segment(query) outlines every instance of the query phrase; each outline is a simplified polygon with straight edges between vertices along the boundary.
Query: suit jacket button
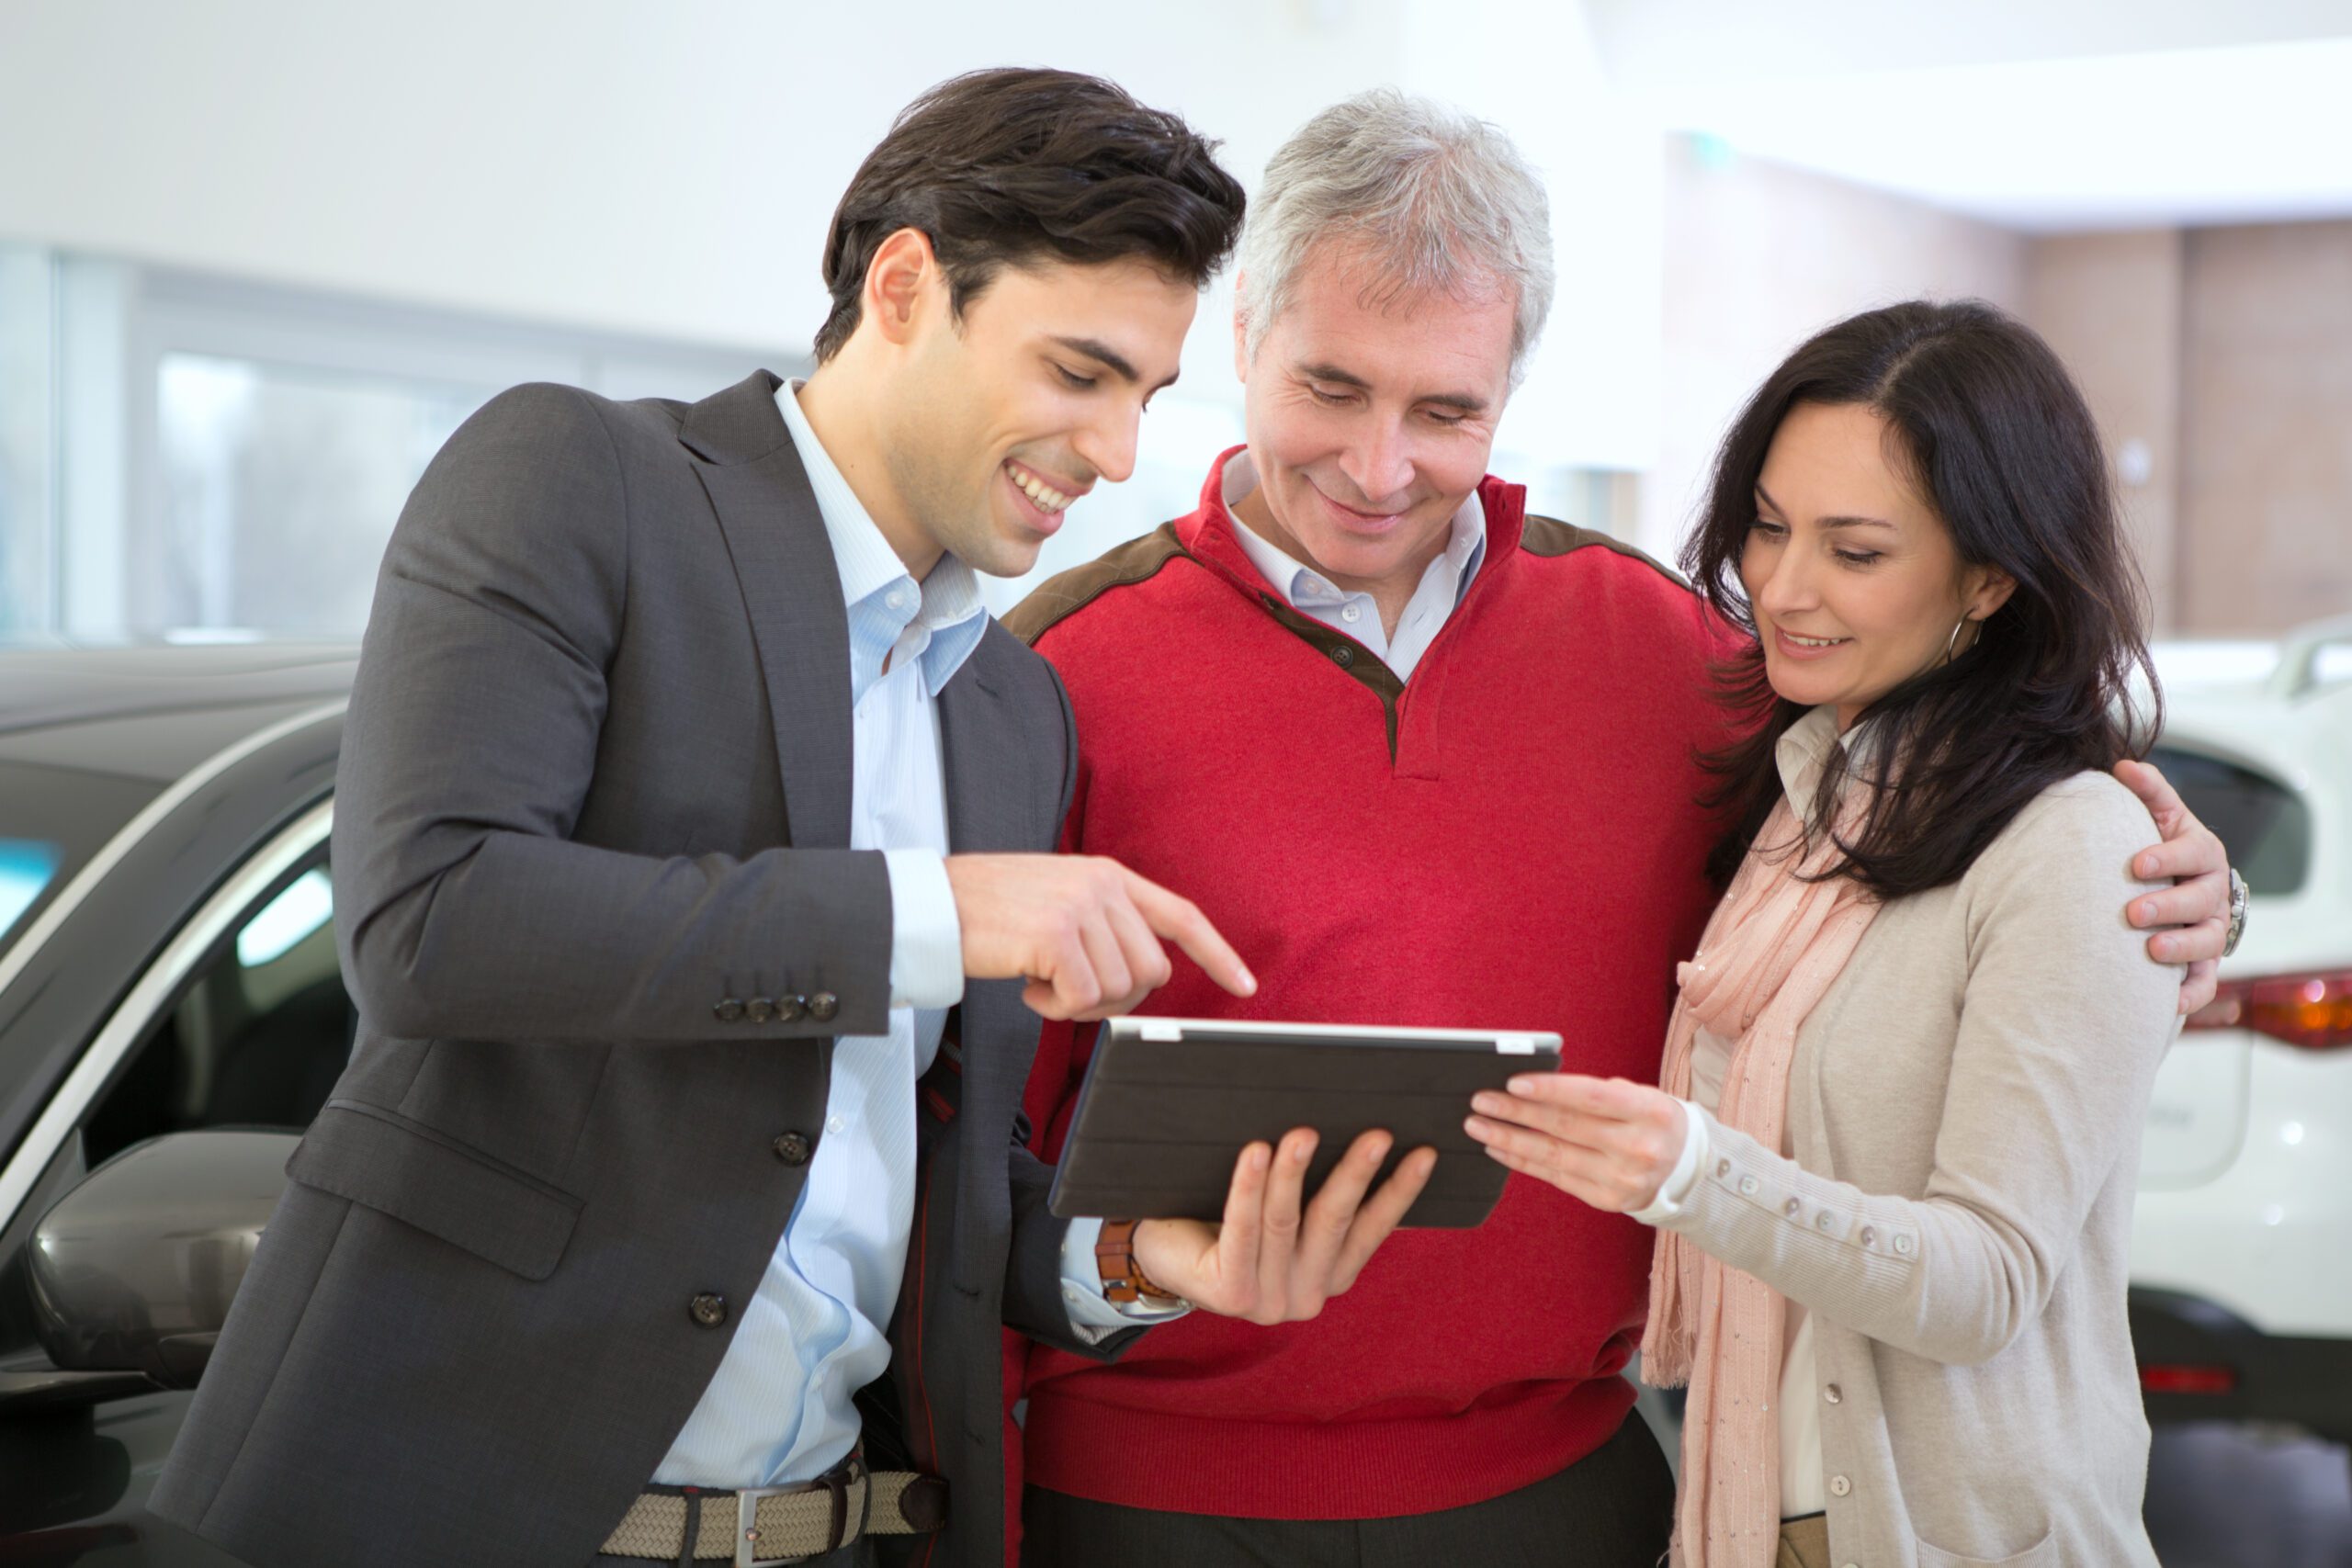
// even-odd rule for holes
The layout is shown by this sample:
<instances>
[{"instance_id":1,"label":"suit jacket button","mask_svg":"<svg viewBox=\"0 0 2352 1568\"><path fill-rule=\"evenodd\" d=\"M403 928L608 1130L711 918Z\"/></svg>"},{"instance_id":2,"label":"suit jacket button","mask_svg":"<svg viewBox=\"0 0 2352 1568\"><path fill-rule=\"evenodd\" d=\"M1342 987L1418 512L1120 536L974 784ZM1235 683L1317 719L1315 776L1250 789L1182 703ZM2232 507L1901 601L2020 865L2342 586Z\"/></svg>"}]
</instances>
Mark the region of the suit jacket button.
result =
<instances>
[{"instance_id":1,"label":"suit jacket button","mask_svg":"<svg viewBox=\"0 0 2352 1568\"><path fill-rule=\"evenodd\" d=\"M765 1023L776 1015L776 1005L773 999L765 997L756 997L748 1002L745 1012L750 1021L755 1023Z\"/></svg>"},{"instance_id":2,"label":"suit jacket button","mask_svg":"<svg viewBox=\"0 0 2352 1568\"><path fill-rule=\"evenodd\" d=\"M788 1132L775 1138L772 1147L776 1156L788 1166L798 1167L806 1164L811 1154L811 1145L805 1135L797 1132Z\"/></svg>"},{"instance_id":3,"label":"suit jacket button","mask_svg":"<svg viewBox=\"0 0 2352 1568\"><path fill-rule=\"evenodd\" d=\"M727 1318L727 1310L724 1297L712 1292L695 1294L689 1304L690 1315L695 1323L705 1327L714 1327L723 1325Z\"/></svg>"},{"instance_id":4,"label":"suit jacket button","mask_svg":"<svg viewBox=\"0 0 2352 1568\"><path fill-rule=\"evenodd\" d=\"M714 1008L714 1015L719 1022L729 1023L740 1021L744 1015L746 1010L745 1005L740 998L729 998L718 1002Z\"/></svg>"},{"instance_id":5,"label":"suit jacket button","mask_svg":"<svg viewBox=\"0 0 2352 1568\"><path fill-rule=\"evenodd\" d=\"M839 999L834 994L828 991L820 991L809 995L807 1005L809 1016L819 1021L830 1021L837 1015L839 1009Z\"/></svg>"},{"instance_id":6,"label":"suit jacket button","mask_svg":"<svg viewBox=\"0 0 2352 1568\"><path fill-rule=\"evenodd\" d=\"M807 997L798 994L786 994L775 998L776 1021L786 1023L797 1022L808 1011L808 1004Z\"/></svg>"}]
</instances>

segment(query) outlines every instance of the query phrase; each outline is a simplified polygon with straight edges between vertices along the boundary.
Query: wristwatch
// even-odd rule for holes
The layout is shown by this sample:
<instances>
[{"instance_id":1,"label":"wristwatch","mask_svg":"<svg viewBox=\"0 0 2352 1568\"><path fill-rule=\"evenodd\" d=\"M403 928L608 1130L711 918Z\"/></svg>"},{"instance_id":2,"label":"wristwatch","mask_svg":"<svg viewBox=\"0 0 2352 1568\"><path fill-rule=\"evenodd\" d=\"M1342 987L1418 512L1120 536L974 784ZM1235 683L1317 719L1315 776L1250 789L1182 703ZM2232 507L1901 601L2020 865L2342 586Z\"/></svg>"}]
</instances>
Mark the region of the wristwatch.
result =
<instances>
[{"instance_id":1,"label":"wristwatch","mask_svg":"<svg viewBox=\"0 0 2352 1568\"><path fill-rule=\"evenodd\" d=\"M1115 1306L1141 1303L1161 1305L1176 1304L1183 1299L1150 1281L1134 1255L1133 1239L1136 1220L1103 1220L1095 1249L1105 1299Z\"/></svg>"},{"instance_id":2,"label":"wristwatch","mask_svg":"<svg viewBox=\"0 0 2352 1568\"><path fill-rule=\"evenodd\" d=\"M2249 888L2234 866L2229 869L2229 897L2228 922L2222 954L2225 958L2231 956L2239 945L2245 927L2248 910Z\"/></svg>"}]
</instances>

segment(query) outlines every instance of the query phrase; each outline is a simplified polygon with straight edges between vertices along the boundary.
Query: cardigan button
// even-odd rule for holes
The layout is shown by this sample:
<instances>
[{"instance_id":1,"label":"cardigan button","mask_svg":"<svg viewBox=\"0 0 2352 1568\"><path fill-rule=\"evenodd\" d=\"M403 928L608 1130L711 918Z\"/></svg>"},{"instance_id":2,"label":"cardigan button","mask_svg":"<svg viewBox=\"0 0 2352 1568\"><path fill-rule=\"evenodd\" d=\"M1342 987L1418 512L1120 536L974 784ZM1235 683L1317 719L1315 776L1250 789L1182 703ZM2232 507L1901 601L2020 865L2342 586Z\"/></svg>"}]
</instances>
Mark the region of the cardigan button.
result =
<instances>
[{"instance_id":1,"label":"cardigan button","mask_svg":"<svg viewBox=\"0 0 2352 1568\"><path fill-rule=\"evenodd\" d=\"M1800 1213L1802 1205L1800 1200L1792 1197L1787 1202L1784 1207L1784 1212L1787 1216L1793 1219Z\"/></svg>"},{"instance_id":2,"label":"cardigan button","mask_svg":"<svg viewBox=\"0 0 2352 1568\"><path fill-rule=\"evenodd\" d=\"M1720 1179L1728 1177L1731 1169L1731 1163L1727 1158L1719 1160L1716 1169L1716 1176Z\"/></svg>"},{"instance_id":3,"label":"cardigan button","mask_svg":"<svg viewBox=\"0 0 2352 1568\"><path fill-rule=\"evenodd\" d=\"M1351 667L1354 660L1353 649L1345 644L1340 644L1331 649L1331 657L1335 663L1343 668Z\"/></svg>"},{"instance_id":4,"label":"cardigan button","mask_svg":"<svg viewBox=\"0 0 2352 1568\"><path fill-rule=\"evenodd\" d=\"M1852 1489L1850 1481L1844 1474L1831 1476L1828 1483L1828 1490L1833 1496L1843 1497L1849 1495Z\"/></svg>"},{"instance_id":5,"label":"cardigan button","mask_svg":"<svg viewBox=\"0 0 2352 1568\"><path fill-rule=\"evenodd\" d=\"M1744 1195L1752 1196L1756 1194L1760 1185L1758 1179L1751 1176L1742 1178L1738 1185L1740 1192Z\"/></svg>"},{"instance_id":6,"label":"cardigan button","mask_svg":"<svg viewBox=\"0 0 2352 1568\"><path fill-rule=\"evenodd\" d=\"M1865 1225L1861 1230L1859 1237L1860 1245L1866 1248L1875 1245L1876 1237L1874 1227Z\"/></svg>"},{"instance_id":7,"label":"cardigan button","mask_svg":"<svg viewBox=\"0 0 2352 1568\"><path fill-rule=\"evenodd\" d=\"M1834 1223L1834 1217L1830 1212L1825 1210L1817 1217L1817 1228L1826 1233L1832 1229Z\"/></svg>"},{"instance_id":8,"label":"cardigan button","mask_svg":"<svg viewBox=\"0 0 2352 1568\"><path fill-rule=\"evenodd\" d=\"M1833 1383L1826 1386L1824 1391L1825 1401L1833 1405L1842 1403L1842 1392L1838 1385Z\"/></svg>"},{"instance_id":9,"label":"cardigan button","mask_svg":"<svg viewBox=\"0 0 2352 1568\"><path fill-rule=\"evenodd\" d=\"M1905 1234L1898 1234L1894 1239L1894 1249L1899 1255L1908 1257L1914 1249L1914 1243L1912 1237Z\"/></svg>"}]
</instances>

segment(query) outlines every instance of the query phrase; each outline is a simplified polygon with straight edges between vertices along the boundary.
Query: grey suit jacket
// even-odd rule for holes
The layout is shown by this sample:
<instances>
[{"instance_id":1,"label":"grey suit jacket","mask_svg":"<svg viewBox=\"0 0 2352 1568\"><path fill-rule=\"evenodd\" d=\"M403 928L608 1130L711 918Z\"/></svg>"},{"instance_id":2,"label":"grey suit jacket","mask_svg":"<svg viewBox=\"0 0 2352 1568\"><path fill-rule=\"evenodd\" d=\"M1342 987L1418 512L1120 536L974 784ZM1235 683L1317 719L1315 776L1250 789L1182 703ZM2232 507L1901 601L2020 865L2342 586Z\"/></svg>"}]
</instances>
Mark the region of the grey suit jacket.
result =
<instances>
[{"instance_id":1,"label":"grey suit jacket","mask_svg":"<svg viewBox=\"0 0 2352 1568\"><path fill-rule=\"evenodd\" d=\"M524 386L492 400L438 454L403 512L386 557L345 736L332 854L344 965L363 1021L353 1061L308 1135L151 1506L258 1565L586 1562L649 1478L704 1390L792 1212L824 1120L832 1035L886 1031L892 912L882 855L849 850L852 728L846 612L822 521L763 372L698 404L610 402L564 387ZM1058 1225L1043 1210L1046 1171L1014 1143L1037 1022L1003 982L971 984L923 1101L924 1183L893 1344L899 1443L952 1483L952 1529L920 1551L931 1562L997 1562L1003 1553L1001 1321L1079 1351L1057 1296ZM1051 850L1073 780L1075 751L1068 701L1045 662L994 625L940 697L950 844L956 852ZM720 1004L805 997L798 1011Z\"/></svg>"}]
</instances>

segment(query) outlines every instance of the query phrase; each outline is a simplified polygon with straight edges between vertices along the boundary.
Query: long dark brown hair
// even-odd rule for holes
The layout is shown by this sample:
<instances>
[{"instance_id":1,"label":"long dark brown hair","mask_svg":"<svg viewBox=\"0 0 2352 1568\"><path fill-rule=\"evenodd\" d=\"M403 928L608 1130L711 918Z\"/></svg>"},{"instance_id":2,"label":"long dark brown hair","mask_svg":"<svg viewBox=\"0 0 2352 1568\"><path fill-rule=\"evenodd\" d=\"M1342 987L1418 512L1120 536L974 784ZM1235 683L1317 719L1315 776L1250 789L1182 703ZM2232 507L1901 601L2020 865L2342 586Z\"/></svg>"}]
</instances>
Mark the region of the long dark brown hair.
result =
<instances>
[{"instance_id":1,"label":"long dark brown hair","mask_svg":"<svg viewBox=\"0 0 2352 1568\"><path fill-rule=\"evenodd\" d=\"M1748 400L1719 450L1705 513L1680 558L1696 588L1750 639L1717 669L1718 697L1744 720L1745 739L1702 760L1718 782L1707 800L1733 824L1710 867L1724 880L1754 841L1783 791L1774 755L1779 739L1806 709L1774 694L1738 568L1758 512L1757 485L1776 432L1799 404L1866 407L1886 420L1894 459L1949 532L1962 563L2006 571L2018 586L1958 658L1921 671L1869 705L1874 761L1857 763L1835 748L1815 801L1791 803L1813 831L1826 831L1849 768L1872 798L1827 875L1849 875L1884 899L1954 882L2030 801L2059 779L2143 753L2162 708L2145 644L2146 592L2122 531L2096 423L2056 355L2030 330L1987 303L1901 303L1838 321L1800 346ZM2144 716L2131 687L2135 669L2147 676Z\"/></svg>"}]
</instances>

